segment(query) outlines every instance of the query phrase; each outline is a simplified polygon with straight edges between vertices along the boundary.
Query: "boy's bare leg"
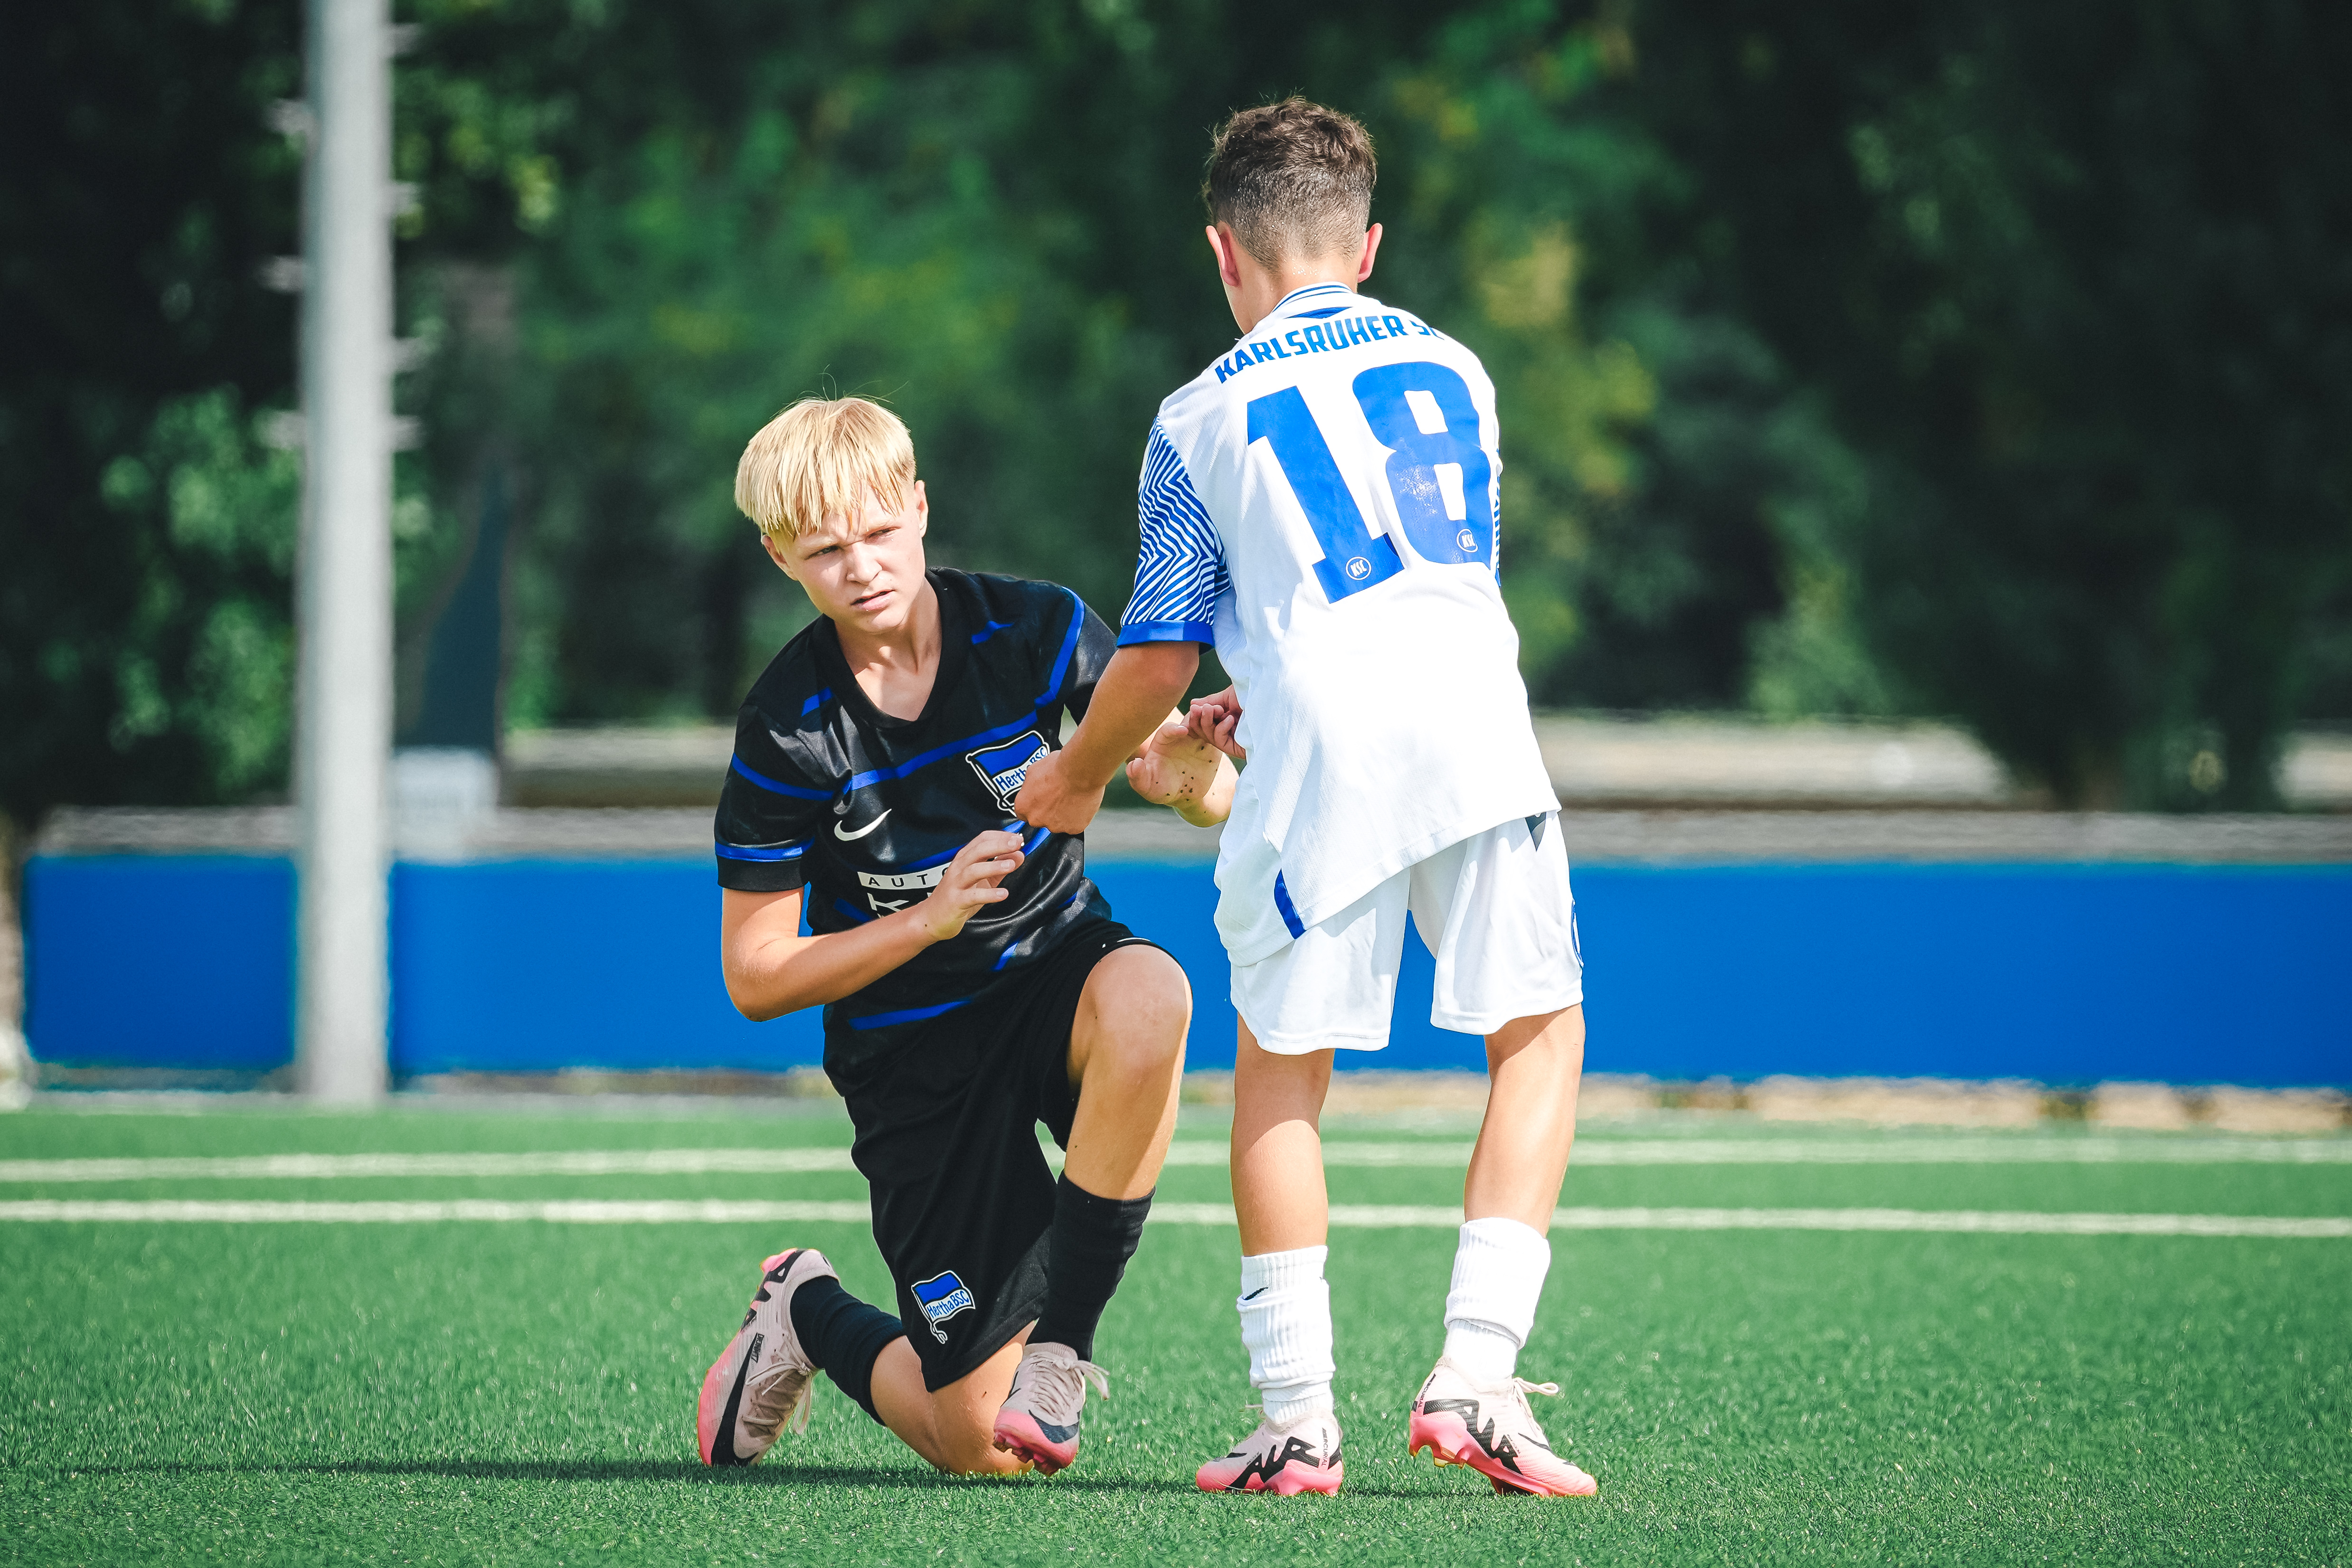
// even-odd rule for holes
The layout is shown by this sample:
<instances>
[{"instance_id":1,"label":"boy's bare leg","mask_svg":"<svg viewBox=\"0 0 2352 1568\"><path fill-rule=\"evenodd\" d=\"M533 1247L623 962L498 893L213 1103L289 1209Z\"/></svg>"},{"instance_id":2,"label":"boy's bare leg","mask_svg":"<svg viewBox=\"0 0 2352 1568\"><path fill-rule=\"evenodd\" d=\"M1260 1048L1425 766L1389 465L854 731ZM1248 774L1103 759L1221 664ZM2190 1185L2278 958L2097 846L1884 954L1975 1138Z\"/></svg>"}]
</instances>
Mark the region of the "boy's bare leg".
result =
<instances>
[{"instance_id":1,"label":"boy's bare leg","mask_svg":"<svg viewBox=\"0 0 2352 1568\"><path fill-rule=\"evenodd\" d=\"M1430 1450L1441 1464L1466 1464L1489 1478L1498 1491L1550 1496L1591 1495L1594 1479L1554 1452L1527 1401L1528 1390L1555 1391L1517 1378L1516 1359L1528 1339L1552 1258L1548 1233L1570 1156L1584 1042L1582 1008L1574 1006L1555 1013L1513 1020L1488 1037L1489 1101L1465 1186L1465 1216L1446 1304L1444 1352L1413 1401L1408 1422L1408 1452Z\"/></svg>"},{"instance_id":2,"label":"boy's bare leg","mask_svg":"<svg viewBox=\"0 0 2352 1568\"><path fill-rule=\"evenodd\" d=\"M1190 1017L1190 992L1181 970L1165 952L1139 945L1114 950L1095 965L1082 994L1072 1028L1068 1070L1080 1093L1064 1174L1085 1192L1118 1200L1138 1199L1152 1191L1172 1135L1181 1077L1184 1038ZM903 1337L887 1344L872 1368L872 1394L877 1411L892 1432L935 1467L950 1474L1012 1473L1030 1468L1027 1458L997 1447L994 1427L1031 1333L1025 1331L964 1377L935 1392L925 1389L920 1359Z\"/></svg>"},{"instance_id":3,"label":"boy's bare leg","mask_svg":"<svg viewBox=\"0 0 2352 1568\"><path fill-rule=\"evenodd\" d=\"M950 1474L1013 1473L1028 1468L1027 1460L992 1447L992 1423L1009 1388L1027 1336L1020 1335L964 1377L933 1393L925 1388L920 1360L906 1339L892 1340L874 1363L871 1387L876 1411L893 1433L939 1469Z\"/></svg>"},{"instance_id":4,"label":"boy's bare leg","mask_svg":"<svg viewBox=\"0 0 2352 1568\"><path fill-rule=\"evenodd\" d=\"M1580 1005L1548 1015L1514 1020L1486 1037L1490 1082L1489 1100L1465 1181L1465 1207L1466 1220L1497 1217L1516 1220L1539 1233L1548 1232L1570 1159L1585 1036Z\"/></svg>"},{"instance_id":5,"label":"boy's bare leg","mask_svg":"<svg viewBox=\"0 0 2352 1568\"><path fill-rule=\"evenodd\" d=\"M1044 1300L992 1428L993 1446L1050 1475L1076 1462L1088 1385L1108 1392L1108 1373L1092 1361L1097 1328L1139 1245L1176 1118L1192 995L1181 967L1165 952L1139 943L1112 949L1095 962L1074 1012L1066 1068L1076 1097L1063 1175L1055 1185Z\"/></svg>"},{"instance_id":6,"label":"boy's bare leg","mask_svg":"<svg viewBox=\"0 0 2352 1568\"><path fill-rule=\"evenodd\" d=\"M1195 1484L1210 1491L1260 1489L1335 1494L1342 1483L1341 1441L1331 1389L1334 1369L1328 1290L1324 1277L1328 1212L1320 1147L1319 1117L1334 1065L1331 1049L1288 1057L1263 1050L1244 1020L1238 1030L1231 1163L1234 1200L1241 1237L1240 1326L1263 1415L1258 1426L1231 1450L1200 1467Z\"/></svg>"},{"instance_id":7,"label":"boy's bare leg","mask_svg":"<svg viewBox=\"0 0 2352 1568\"><path fill-rule=\"evenodd\" d=\"M1191 993L1182 970L1169 953L1140 944L1115 949L1096 964L1081 994L1072 1030L1068 1068L1079 1093L1065 1167L1066 1179L1087 1192L1107 1198L1138 1199L1154 1189L1174 1128L1181 1089L1185 1037L1191 1016Z\"/></svg>"},{"instance_id":8,"label":"boy's bare leg","mask_svg":"<svg viewBox=\"0 0 2352 1568\"><path fill-rule=\"evenodd\" d=\"M1319 1117L1333 1068L1333 1051L1325 1050L1295 1057L1263 1051L1245 1020L1238 1024L1231 1158L1232 1186L1244 1258L1325 1245L1328 1234L1328 1198L1320 1148Z\"/></svg>"}]
</instances>

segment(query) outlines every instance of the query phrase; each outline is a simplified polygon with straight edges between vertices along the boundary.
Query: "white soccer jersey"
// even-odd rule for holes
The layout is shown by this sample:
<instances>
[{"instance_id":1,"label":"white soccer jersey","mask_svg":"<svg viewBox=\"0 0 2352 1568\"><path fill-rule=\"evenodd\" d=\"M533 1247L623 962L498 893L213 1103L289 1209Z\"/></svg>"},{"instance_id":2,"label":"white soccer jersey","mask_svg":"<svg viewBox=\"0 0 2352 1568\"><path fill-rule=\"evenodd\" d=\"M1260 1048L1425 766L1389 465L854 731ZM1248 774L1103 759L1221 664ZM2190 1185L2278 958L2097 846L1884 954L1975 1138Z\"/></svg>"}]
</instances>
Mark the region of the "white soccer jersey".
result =
<instances>
[{"instance_id":1,"label":"white soccer jersey","mask_svg":"<svg viewBox=\"0 0 2352 1568\"><path fill-rule=\"evenodd\" d=\"M1500 457L1493 387L1473 353L1410 315L1333 282L1294 291L1228 354L1162 404L1148 446L1140 488L1141 548L1135 595L1122 620L1121 645L1169 639L1213 643L1239 690L1248 756L1219 857L1217 923L1233 963L1255 963L1414 862L1502 822L1556 809L1517 667L1517 642L1495 574Z\"/></svg>"}]
</instances>

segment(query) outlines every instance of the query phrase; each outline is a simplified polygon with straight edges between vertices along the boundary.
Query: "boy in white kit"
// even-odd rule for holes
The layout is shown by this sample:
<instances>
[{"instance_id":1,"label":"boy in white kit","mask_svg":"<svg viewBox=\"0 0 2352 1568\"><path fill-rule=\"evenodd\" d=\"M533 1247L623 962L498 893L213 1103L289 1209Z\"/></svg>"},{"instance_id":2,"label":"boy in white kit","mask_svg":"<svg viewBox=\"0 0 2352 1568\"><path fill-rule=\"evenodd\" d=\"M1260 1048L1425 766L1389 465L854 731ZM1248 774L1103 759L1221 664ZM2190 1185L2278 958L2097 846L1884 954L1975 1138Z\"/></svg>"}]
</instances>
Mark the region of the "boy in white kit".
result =
<instances>
[{"instance_id":1,"label":"boy in white kit","mask_svg":"<svg viewBox=\"0 0 2352 1568\"><path fill-rule=\"evenodd\" d=\"M1141 561L1116 654L1068 747L1033 764L1014 809L1039 827L1082 832L1113 773L1152 734L1213 643L1235 684L1193 707L1193 731L1246 757L1215 872L1239 1027L1232 1162L1243 1254L1239 1314L1265 1417L1255 1433L1197 1476L1203 1489L1336 1492L1343 1476L1325 1262L1328 1214L1318 1122L1336 1049L1385 1047L1407 912L1437 957L1433 1024L1486 1037L1491 1100L1469 1172L1442 1355L1412 1405L1408 1447L1480 1470L1500 1492L1583 1496L1595 1482L1553 1454L1529 1408L1517 1365L1550 1260L1547 1231L1568 1162L1582 1052L1581 976L1568 866L1495 572L1499 451L1493 389L1474 353L1412 316L1355 291L1370 274L1382 231L1367 222L1375 167L1369 136L1348 117L1297 99L1235 114L1217 134L1205 184L1218 270L1242 335L1234 349L1161 405L1140 482Z\"/></svg>"}]
</instances>

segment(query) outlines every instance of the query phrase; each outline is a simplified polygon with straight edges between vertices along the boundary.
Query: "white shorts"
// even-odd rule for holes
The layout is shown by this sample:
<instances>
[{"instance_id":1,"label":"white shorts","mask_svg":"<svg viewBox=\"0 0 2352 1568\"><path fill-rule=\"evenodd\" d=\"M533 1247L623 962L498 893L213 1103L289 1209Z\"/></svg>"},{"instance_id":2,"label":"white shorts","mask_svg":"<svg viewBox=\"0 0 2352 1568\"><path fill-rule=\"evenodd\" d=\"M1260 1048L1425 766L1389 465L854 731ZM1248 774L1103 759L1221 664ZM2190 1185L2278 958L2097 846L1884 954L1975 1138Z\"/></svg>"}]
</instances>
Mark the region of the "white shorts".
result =
<instances>
[{"instance_id":1,"label":"white shorts","mask_svg":"<svg viewBox=\"0 0 2352 1568\"><path fill-rule=\"evenodd\" d=\"M1581 961L1567 857L1556 816L1543 816L1493 827L1415 863L1258 963L1233 966L1232 999L1262 1049L1276 1054L1299 1055L1328 1048L1379 1050L1387 1045L1408 914L1437 961L1431 1023L1439 1027L1484 1037L1516 1018L1549 1014L1581 1003Z\"/></svg>"}]
</instances>

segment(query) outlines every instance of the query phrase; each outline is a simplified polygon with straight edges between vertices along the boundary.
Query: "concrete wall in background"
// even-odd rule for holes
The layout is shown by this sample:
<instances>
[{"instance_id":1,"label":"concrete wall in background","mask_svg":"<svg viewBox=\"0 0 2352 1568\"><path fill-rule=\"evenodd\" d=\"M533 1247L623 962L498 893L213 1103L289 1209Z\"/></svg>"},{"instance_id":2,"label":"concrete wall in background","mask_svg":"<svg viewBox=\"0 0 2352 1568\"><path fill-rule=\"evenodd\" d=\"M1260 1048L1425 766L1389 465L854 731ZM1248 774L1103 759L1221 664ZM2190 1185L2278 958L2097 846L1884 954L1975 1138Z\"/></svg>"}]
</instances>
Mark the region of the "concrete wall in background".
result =
<instances>
[{"instance_id":1,"label":"concrete wall in background","mask_svg":"<svg viewBox=\"0 0 2352 1568\"><path fill-rule=\"evenodd\" d=\"M1725 816L1679 819L1592 814L1568 818L1588 973L1591 1068L1669 1078L1879 1075L2352 1086L2352 1016L2343 1004L2352 920L2352 863L2200 852L2252 841L2207 819L2204 836L2120 819L1934 818L1945 852L1922 858L1927 825L1811 816L1747 831ZM566 858L547 852L566 837L551 828L542 850L400 863L392 888L394 1074L667 1068L776 1070L818 1061L822 1036L814 1012L756 1026L733 1013L719 983L716 893L708 860L680 852ZM28 1028L35 1057L58 1065L262 1070L289 1059L292 881L288 862L273 854L39 853L27 868ZM1161 858L1145 843L1094 855L1093 871L1120 917L1179 957L1196 990L1192 1066L1230 1065L1234 1037L1224 963L1210 921L1216 893L1196 843ZM1475 1068L1480 1042L1429 1026L1432 961L1411 938L1393 1041L1387 1053L1343 1055L1343 1066ZM2135 858L2133 833L2171 835L2172 859Z\"/></svg>"}]
</instances>

